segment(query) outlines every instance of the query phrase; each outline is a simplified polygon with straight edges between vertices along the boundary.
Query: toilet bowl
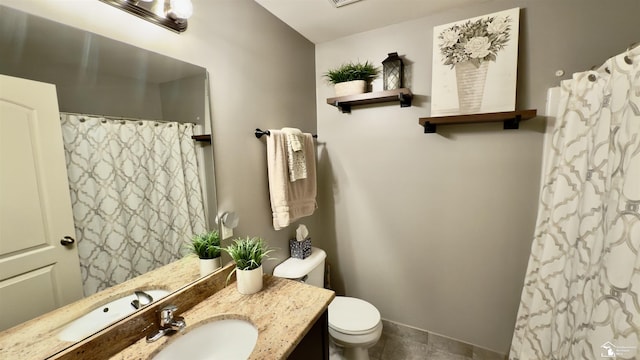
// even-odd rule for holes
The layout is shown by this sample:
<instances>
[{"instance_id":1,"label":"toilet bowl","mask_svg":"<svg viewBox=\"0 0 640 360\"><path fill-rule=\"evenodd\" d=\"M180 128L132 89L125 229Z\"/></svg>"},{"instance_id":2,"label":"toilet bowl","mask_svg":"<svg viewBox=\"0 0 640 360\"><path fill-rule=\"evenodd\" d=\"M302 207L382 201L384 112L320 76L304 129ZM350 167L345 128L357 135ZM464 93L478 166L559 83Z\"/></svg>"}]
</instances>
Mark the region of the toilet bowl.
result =
<instances>
[{"instance_id":1,"label":"toilet bowl","mask_svg":"<svg viewBox=\"0 0 640 360\"><path fill-rule=\"evenodd\" d=\"M380 338L382 333L382 324L379 311L371 304L358 298L337 296L330 304L328 309L329 325L329 333L331 341L338 346L344 349L344 358L351 360L364 360L369 359L368 354L368 349L376 344Z\"/></svg>"},{"instance_id":2,"label":"toilet bowl","mask_svg":"<svg viewBox=\"0 0 640 360\"><path fill-rule=\"evenodd\" d=\"M379 311L370 303L361 299L337 295L328 307L328 329L331 342L343 349L344 358L348 360L369 360L368 349L376 344L381 337L382 329L382 324ZM305 259L289 258L274 268L273 276L299 280L314 286L323 287L324 283L324 265L326 254L322 249L313 247L311 255Z\"/></svg>"}]
</instances>

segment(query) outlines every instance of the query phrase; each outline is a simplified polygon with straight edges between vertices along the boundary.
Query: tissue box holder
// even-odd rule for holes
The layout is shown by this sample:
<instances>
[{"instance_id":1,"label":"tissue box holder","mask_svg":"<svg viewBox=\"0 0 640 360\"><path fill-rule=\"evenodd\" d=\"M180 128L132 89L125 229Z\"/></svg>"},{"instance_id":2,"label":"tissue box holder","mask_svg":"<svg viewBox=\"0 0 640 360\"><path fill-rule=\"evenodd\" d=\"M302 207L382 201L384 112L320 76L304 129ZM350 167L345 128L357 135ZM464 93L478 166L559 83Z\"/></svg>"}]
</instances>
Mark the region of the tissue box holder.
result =
<instances>
[{"instance_id":1,"label":"tissue box holder","mask_svg":"<svg viewBox=\"0 0 640 360\"><path fill-rule=\"evenodd\" d=\"M290 249L291 257L300 259L304 259L311 255L311 238L309 237L302 241L298 241L295 239L290 239L289 243L290 245Z\"/></svg>"}]
</instances>

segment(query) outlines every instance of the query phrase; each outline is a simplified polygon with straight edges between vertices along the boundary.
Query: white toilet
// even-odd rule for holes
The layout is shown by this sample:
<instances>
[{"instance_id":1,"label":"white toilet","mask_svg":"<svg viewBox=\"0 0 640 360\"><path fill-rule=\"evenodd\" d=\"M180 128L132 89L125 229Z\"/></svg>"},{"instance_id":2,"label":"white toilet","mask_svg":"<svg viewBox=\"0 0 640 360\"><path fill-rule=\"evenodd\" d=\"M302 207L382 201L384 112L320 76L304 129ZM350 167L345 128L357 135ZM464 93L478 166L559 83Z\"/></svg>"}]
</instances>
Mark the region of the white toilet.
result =
<instances>
[{"instance_id":1,"label":"white toilet","mask_svg":"<svg viewBox=\"0 0 640 360\"><path fill-rule=\"evenodd\" d=\"M328 311L329 334L332 342L338 346L344 348L344 357L348 360L369 360L368 349L377 343L382 333L382 324L379 311L371 304L361 299L349 297L336 296L329 306ZM305 259L289 258L274 268L273 275L279 277L298 280L314 286L324 287L324 266L326 254L322 249L313 247L311 255Z\"/></svg>"}]
</instances>

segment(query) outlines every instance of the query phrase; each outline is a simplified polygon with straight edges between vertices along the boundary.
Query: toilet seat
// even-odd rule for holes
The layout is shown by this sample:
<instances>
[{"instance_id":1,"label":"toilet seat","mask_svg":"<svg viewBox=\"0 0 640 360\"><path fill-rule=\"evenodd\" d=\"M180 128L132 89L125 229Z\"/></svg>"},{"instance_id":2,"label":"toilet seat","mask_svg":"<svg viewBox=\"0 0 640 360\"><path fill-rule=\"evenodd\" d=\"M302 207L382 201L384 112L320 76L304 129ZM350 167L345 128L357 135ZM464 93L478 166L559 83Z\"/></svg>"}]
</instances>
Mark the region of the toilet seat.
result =
<instances>
[{"instance_id":1,"label":"toilet seat","mask_svg":"<svg viewBox=\"0 0 640 360\"><path fill-rule=\"evenodd\" d=\"M349 297L336 296L333 301L329 304L328 315L329 327L334 330L347 335L357 335L366 334L376 330L380 322L380 313L373 305L361 299Z\"/></svg>"}]
</instances>

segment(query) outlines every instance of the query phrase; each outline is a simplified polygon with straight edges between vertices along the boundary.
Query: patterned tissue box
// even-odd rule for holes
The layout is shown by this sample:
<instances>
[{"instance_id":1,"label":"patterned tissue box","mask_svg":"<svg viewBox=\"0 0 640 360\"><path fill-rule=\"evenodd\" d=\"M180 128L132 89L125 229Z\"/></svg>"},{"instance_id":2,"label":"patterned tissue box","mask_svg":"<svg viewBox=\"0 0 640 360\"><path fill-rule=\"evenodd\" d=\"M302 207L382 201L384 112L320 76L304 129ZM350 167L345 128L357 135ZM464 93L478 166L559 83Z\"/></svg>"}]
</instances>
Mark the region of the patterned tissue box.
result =
<instances>
[{"instance_id":1,"label":"patterned tissue box","mask_svg":"<svg viewBox=\"0 0 640 360\"><path fill-rule=\"evenodd\" d=\"M290 239L289 244L290 242L290 249L291 257L300 259L304 259L311 255L311 238L309 237L302 241L298 241L295 239Z\"/></svg>"}]
</instances>

